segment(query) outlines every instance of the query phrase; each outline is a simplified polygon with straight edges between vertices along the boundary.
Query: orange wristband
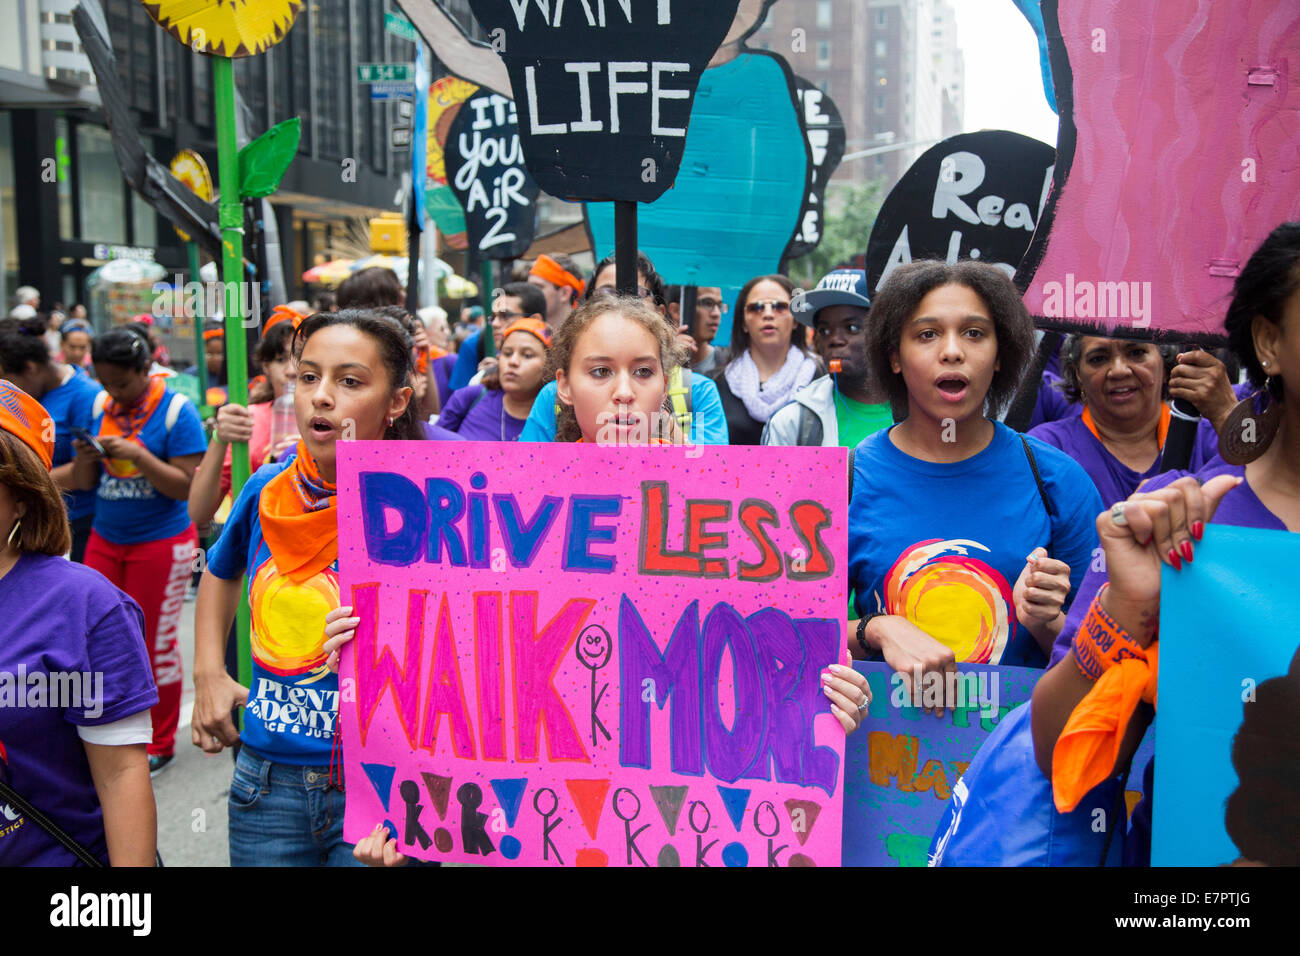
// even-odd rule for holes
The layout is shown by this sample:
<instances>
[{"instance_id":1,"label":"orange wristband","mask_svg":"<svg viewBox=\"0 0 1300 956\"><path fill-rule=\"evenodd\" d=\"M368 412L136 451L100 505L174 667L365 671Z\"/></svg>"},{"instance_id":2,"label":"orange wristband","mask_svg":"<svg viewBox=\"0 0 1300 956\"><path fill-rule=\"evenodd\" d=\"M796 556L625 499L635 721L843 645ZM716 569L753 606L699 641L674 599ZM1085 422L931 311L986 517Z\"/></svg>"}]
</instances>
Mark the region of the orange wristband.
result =
<instances>
[{"instance_id":1,"label":"orange wristband","mask_svg":"<svg viewBox=\"0 0 1300 956\"><path fill-rule=\"evenodd\" d=\"M1147 655L1137 641L1121 628L1102 606L1101 600L1108 583L1095 596L1084 619L1074 636L1072 644L1076 663L1083 676L1092 681L1099 679L1106 670L1125 659L1134 658L1146 661Z\"/></svg>"}]
</instances>

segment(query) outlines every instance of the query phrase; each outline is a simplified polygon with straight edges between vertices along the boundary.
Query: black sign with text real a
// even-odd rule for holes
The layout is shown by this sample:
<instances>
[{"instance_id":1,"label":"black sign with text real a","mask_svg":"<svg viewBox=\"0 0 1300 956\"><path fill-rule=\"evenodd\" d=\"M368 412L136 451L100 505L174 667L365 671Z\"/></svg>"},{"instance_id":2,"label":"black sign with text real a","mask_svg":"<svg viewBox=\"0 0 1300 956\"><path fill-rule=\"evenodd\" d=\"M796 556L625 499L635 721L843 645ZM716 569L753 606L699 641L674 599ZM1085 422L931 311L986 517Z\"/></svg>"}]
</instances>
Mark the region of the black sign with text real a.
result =
<instances>
[{"instance_id":1,"label":"black sign with text real a","mask_svg":"<svg viewBox=\"0 0 1300 956\"><path fill-rule=\"evenodd\" d=\"M674 183L682 159L690 114L700 75L718 49L734 19L738 0L472 0L470 6L489 43L504 59L518 111L520 134L528 169L542 190L568 200L654 202Z\"/></svg>"}]
</instances>

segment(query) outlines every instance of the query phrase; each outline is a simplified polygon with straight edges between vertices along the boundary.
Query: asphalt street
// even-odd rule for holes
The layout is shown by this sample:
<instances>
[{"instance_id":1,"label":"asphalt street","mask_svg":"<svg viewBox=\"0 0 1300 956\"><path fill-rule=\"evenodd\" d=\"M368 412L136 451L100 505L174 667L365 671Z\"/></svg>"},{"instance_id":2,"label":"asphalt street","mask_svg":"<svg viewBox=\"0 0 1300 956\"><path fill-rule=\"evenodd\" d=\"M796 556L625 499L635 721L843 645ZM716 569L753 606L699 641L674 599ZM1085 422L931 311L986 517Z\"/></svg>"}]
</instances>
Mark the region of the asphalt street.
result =
<instances>
[{"instance_id":1,"label":"asphalt street","mask_svg":"<svg viewBox=\"0 0 1300 956\"><path fill-rule=\"evenodd\" d=\"M194 603L188 600L182 617L180 641L185 670L185 682L175 760L153 780L158 816L158 847L166 866L228 866L227 798L233 771L233 761L228 751L211 757L190 743L190 724L194 694L192 676L194 637Z\"/></svg>"}]
</instances>

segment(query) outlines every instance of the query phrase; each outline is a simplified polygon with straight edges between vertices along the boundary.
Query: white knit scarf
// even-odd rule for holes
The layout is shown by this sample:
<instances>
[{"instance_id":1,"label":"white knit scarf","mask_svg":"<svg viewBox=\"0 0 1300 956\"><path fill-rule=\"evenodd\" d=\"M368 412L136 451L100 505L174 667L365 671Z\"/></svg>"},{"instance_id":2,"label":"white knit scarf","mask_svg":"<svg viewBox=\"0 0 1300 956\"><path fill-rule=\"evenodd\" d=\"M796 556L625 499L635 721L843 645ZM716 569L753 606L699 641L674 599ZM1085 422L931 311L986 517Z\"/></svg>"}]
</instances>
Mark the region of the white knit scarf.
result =
<instances>
[{"instance_id":1,"label":"white knit scarf","mask_svg":"<svg viewBox=\"0 0 1300 956\"><path fill-rule=\"evenodd\" d=\"M760 386L759 371L748 349L725 367L725 378L733 394L741 400L751 417L758 421L767 422L775 411L787 404L797 390L809 384L817 373L816 361L792 345L781 369Z\"/></svg>"}]
</instances>

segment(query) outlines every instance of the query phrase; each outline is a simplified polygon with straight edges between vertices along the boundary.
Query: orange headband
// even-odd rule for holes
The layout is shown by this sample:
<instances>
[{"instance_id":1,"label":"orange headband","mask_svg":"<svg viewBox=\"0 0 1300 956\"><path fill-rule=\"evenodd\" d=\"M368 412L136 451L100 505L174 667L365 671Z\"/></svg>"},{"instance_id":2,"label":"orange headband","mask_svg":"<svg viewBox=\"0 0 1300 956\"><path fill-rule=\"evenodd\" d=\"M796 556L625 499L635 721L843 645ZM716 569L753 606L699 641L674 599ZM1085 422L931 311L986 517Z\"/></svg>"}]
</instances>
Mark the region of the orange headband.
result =
<instances>
[{"instance_id":1,"label":"orange headband","mask_svg":"<svg viewBox=\"0 0 1300 956\"><path fill-rule=\"evenodd\" d=\"M557 286L565 286L575 289L580 297L585 292L585 282L566 270L550 257L544 254L539 256L530 271L529 275L535 275Z\"/></svg>"},{"instance_id":2,"label":"orange headband","mask_svg":"<svg viewBox=\"0 0 1300 956\"><path fill-rule=\"evenodd\" d=\"M548 350L551 346L551 334L549 328L540 320L533 318L524 318L517 320L505 329L502 340L503 344L510 334L517 331L527 332L540 340Z\"/></svg>"},{"instance_id":3,"label":"orange headband","mask_svg":"<svg viewBox=\"0 0 1300 956\"><path fill-rule=\"evenodd\" d=\"M203 332L203 338L205 342L211 339L224 336L224 329L210 329Z\"/></svg>"},{"instance_id":4,"label":"orange headband","mask_svg":"<svg viewBox=\"0 0 1300 956\"><path fill-rule=\"evenodd\" d=\"M262 332L263 338L277 324L284 321L290 321L295 331L307 317L286 305L277 305L273 311L271 316L267 321Z\"/></svg>"},{"instance_id":5,"label":"orange headband","mask_svg":"<svg viewBox=\"0 0 1300 956\"><path fill-rule=\"evenodd\" d=\"M48 471L52 466L53 442L53 421L43 406L24 391L7 380L0 379L0 428L12 434L22 441L38 455Z\"/></svg>"}]
</instances>

